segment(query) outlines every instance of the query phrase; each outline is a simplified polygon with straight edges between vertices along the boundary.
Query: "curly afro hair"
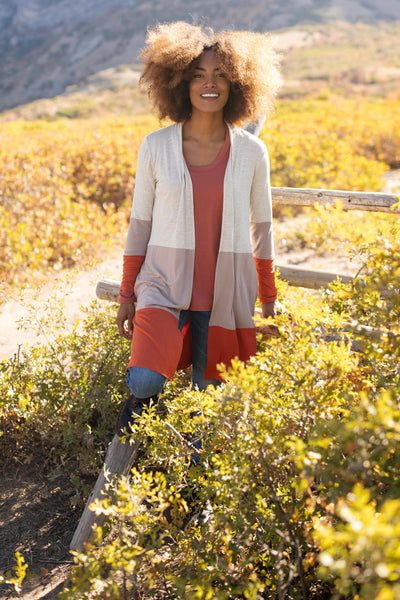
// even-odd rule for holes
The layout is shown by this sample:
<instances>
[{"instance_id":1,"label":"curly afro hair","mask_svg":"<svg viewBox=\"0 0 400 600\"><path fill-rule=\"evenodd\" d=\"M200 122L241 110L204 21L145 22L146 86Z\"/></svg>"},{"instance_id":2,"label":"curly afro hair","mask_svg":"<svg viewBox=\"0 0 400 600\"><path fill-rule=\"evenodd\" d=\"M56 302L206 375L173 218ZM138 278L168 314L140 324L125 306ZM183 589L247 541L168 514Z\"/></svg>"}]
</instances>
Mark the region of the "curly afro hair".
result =
<instances>
[{"instance_id":1,"label":"curly afro hair","mask_svg":"<svg viewBox=\"0 0 400 600\"><path fill-rule=\"evenodd\" d=\"M191 105L189 95L189 83L200 55L207 49L213 49L220 62L220 66L230 81L230 92L228 101L224 109L224 118L229 123L236 123L253 119L262 113L268 114L272 110L275 97L280 85L279 59L269 35L246 31L224 31L216 33L210 28L205 29L201 27L180 21L172 23L159 25L148 31L145 47L141 55L144 67L139 83L146 87L160 119L168 118L175 122L186 122L191 116Z\"/></svg>"}]
</instances>

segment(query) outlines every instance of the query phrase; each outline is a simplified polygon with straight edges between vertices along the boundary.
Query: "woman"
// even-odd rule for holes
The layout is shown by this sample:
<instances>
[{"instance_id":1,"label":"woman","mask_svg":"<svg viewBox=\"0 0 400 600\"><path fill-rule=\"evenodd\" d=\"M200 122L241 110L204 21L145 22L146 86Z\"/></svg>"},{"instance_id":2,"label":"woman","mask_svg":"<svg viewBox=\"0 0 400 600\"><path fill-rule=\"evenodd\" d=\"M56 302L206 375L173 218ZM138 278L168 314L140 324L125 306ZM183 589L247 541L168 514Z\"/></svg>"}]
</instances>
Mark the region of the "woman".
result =
<instances>
[{"instance_id":1,"label":"woman","mask_svg":"<svg viewBox=\"0 0 400 600\"><path fill-rule=\"evenodd\" d=\"M216 365L223 363L228 365L235 356L245 361L256 352L256 332L252 318L258 292L264 317L274 316L276 295L274 279L272 217L268 156L265 146L259 139L235 125L270 109L280 81L276 55L267 36L249 32L224 32L220 34L181 22L159 26L149 33L142 57L145 63L140 82L148 86L150 96L161 119L169 118L174 124L147 135L139 149L133 205L125 252L117 322L120 335L133 341L127 379L132 395L122 407L117 424L118 431L128 426L135 414L140 414L143 406L162 391L166 379L172 379L177 369L192 365L192 381L200 390L223 381Z\"/></svg>"}]
</instances>

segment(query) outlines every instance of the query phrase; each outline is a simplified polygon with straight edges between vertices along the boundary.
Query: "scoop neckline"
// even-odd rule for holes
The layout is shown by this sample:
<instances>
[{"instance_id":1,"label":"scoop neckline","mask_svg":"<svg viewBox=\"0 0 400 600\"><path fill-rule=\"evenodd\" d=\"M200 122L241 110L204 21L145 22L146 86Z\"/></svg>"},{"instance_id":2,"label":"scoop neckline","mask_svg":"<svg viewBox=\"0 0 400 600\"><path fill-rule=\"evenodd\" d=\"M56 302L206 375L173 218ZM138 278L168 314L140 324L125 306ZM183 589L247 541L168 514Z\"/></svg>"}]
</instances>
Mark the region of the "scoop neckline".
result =
<instances>
[{"instance_id":1,"label":"scoop neckline","mask_svg":"<svg viewBox=\"0 0 400 600\"><path fill-rule=\"evenodd\" d=\"M190 164L183 153L185 162L187 166L190 170L206 170L215 167L225 154L230 146L230 141L229 130L230 129L226 128L226 136L223 144L220 150L215 158L211 163L204 165L194 165Z\"/></svg>"}]
</instances>

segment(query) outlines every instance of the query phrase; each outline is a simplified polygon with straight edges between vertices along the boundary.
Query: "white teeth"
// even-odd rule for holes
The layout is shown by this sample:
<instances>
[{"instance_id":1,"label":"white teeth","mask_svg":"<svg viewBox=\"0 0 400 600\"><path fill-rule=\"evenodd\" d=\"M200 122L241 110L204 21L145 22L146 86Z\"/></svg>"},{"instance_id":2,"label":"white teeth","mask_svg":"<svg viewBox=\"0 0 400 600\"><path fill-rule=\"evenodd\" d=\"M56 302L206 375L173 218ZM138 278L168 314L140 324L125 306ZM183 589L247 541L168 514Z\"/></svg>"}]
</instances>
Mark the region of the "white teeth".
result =
<instances>
[{"instance_id":1,"label":"white teeth","mask_svg":"<svg viewBox=\"0 0 400 600\"><path fill-rule=\"evenodd\" d=\"M218 94L202 94L201 97L218 97Z\"/></svg>"}]
</instances>

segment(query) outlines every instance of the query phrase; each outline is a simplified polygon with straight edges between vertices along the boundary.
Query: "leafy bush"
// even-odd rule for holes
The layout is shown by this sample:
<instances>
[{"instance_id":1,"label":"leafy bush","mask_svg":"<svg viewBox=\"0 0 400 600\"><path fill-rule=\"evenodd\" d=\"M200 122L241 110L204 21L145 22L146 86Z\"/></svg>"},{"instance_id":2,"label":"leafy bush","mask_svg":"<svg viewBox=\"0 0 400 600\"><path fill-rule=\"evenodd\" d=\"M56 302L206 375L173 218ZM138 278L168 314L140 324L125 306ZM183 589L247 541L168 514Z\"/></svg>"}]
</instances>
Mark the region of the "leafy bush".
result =
<instances>
[{"instance_id":1,"label":"leafy bush","mask_svg":"<svg viewBox=\"0 0 400 600\"><path fill-rule=\"evenodd\" d=\"M369 249L391 235L391 231L398 226L399 214L362 211L345 211L339 200L335 205L324 206L317 203L312 208L304 210L304 218L293 224L290 232L285 234L285 247L291 250L308 248L316 255L335 254L348 255L349 261L356 260L365 269L364 264L367 260Z\"/></svg>"},{"instance_id":2,"label":"leafy bush","mask_svg":"<svg viewBox=\"0 0 400 600\"><path fill-rule=\"evenodd\" d=\"M372 176L368 168L365 174L356 168L353 175L356 179L350 180L351 173L349 169L352 160L357 166L357 157L375 161L378 176L383 163L388 168L398 168L400 156L400 104L398 100L366 100L329 95L321 98L305 98L299 101L280 101L276 114L263 130L273 158L277 149L285 162L285 147L288 143L287 153L289 162L293 146L297 147L299 161L296 170L303 172L303 165L312 178L319 178L325 184L310 187L330 187L334 184L334 189L351 189L380 190L380 180L374 179L378 187L371 185L373 178L368 182L368 176ZM342 142L337 151L337 156L346 145L349 156L341 155L342 169L340 164L329 159L330 153L335 153L335 142ZM339 178L337 182L331 177L334 166L337 167ZM326 148L328 152L326 157L318 150L318 141L322 144L321 148ZM340 182L347 178L349 185L340 188ZM317 166L317 175L313 175L312 168L314 162ZM305 159L306 155L313 159L309 163ZM273 185L283 185L277 182Z\"/></svg>"},{"instance_id":3,"label":"leafy bush","mask_svg":"<svg viewBox=\"0 0 400 600\"><path fill-rule=\"evenodd\" d=\"M102 307L94 302L87 310L87 319L82 323L76 322L72 333L68 334L54 332L54 322L61 328L64 321L62 304L51 300L38 326L50 336L48 345L26 347L17 355L0 363L0 428L5 430L0 438L2 453L7 451L11 439L18 439L21 448L38 447L45 448L55 468L68 468L68 462L72 463L71 470L78 476L82 473L97 473L103 462L105 449L113 429L117 404L126 393L125 375L124 371L129 357L129 344L121 341L116 330L114 306Z\"/></svg>"},{"instance_id":4,"label":"leafy bush","mask_svg":"<svg viewBox=\"0 0 400 600\"><path fill-rule=\"evenodd\" d=\"M103 122L89 121L77 121L72 124L63 120L52 123L35 122L31 123L17 122L3 124L0 140L0 241L3 251L0 257L0 271L5 282L20 284L28 280L35 274L84 265L117 244L120 246L126 232L134 183L134 171L140 139L155 127L153 119L139 116L133 123L129 120L107 119Z\"/></svg>"},{"instance_id":5,"label":"leafy bush","mask_svg":"<svg viewBox=\"0 0 400 600\"><path fill-rule=\"evenodd\" d=\"M271 154L272 168L271 182L273 186L282 187L342 189L343 190L379 190L382 186L382 175L388 169L385 164L356 153L347 139L340 139L335 131L322 131L319 127L316 133L312 125L290 121L286 123L280 122L268 129L264 139Z\"/></svg>"},{"instance_id":6,"label":"leafy bush","mask_svg":"<svg viewBox=\"0 0 400 600\"><path fill-rule=\"evenodd\" d=\"M400 441L398 296L395 292L400 248L397 234L385 250L372 248L373 276L366 276L361 288L336 284L322 299L318 295L289 290L280 282L280 294L294 309L277 317L281 336L259 344L259 353L245 365L235 361L227 373L225 386L201 393L170 384L159 407L152 409L138 420L135 435L144 436L145 453L130 479L110 483L110 496L94 506L110 520L75 559L77 564L62 595L63 600L82 598L248 598L261 599L348 598L396 600L400 583L400 560L398 541L400 507L398 478ZM343 329L347 321L361 317L363 305L384 283L393 291L367 307L370 323L386 327L384 332L369 339L355 327L352 336L360 336L366 352L356 355L346 342L328 341L324 332ZM200 465L191 464L191 438L204 435ZM204 509L210 518L203 521Z\"/></svg>"},{"instance_id":7,"label":"leafy bush","mask_svg":"<svg viewBox=\"0 0 400 600\"><path fill-rule=\"evenodd\" d=\"M166 402L166 416L144 415L138 428L149 438L146 460L141 464L145 474L135 471L131 483L125 480L112 488L116 498L97 507L113 519L116 537L98 547L102 534L99 530L97 540L80 559L80 565L64 598L105 597L124 598L122 579L130 590L127 597L163 597L190 598L271 597L289 592L300 599L312 580L312 571L305 572L306 555L313 550L313 543L305 539L307 515L306 493L299 475L296 440L305 440L317 414L342 410L343 401L340 392L352 386L346 375L358 367L344 346L329 348L315 339L309 327L293 328L281 321L280 325L285 339L285 350L275 341L246 368L236 362L223 389L201 394L188 391ZM190 467L190 450L185 442L205 423L208 427L200 467ZM188 520L192 497L198 502L198 507L212 505L213 519L202 525L193 524L182 530L182 524ZM293 352L296 347L296 360L289 370L285 353ZM190 414L200 408L205 417L190 420ZM174 519L169 524L164 513L167 506ZM89 586L92 568L97 570ZM177 431L185 434L182 440ZM164 546L172 540L172 547Z\"/></svg>"},{"instance_id":8,"label":"leafy bush","mask_svg":"<svg viewBox=\"0 0 400 600\"><path fill-rule=\"evenodd\" d=\"M14 590L18 595L21 591L21 587L22 583L25 578L28 565L25 563L24 559L20 553L16 552L15 556L16 564L10 572L8 572L4 575L0 575L0 584L4 584L13 586Z\"/></svg>"}]
</instances>

